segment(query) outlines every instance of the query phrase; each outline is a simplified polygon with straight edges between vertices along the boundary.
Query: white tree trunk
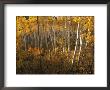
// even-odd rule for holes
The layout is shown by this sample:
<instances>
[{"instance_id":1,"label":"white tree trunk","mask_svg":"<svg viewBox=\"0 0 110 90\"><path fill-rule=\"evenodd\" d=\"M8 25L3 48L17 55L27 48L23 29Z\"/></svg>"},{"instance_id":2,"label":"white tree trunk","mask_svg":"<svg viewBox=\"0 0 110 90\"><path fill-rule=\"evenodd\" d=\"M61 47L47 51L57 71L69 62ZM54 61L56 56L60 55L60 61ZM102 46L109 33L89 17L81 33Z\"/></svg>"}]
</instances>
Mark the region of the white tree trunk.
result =
<instances>
[{"instance_id":1,"label":"white tree trunk","mask_svg":"<svg viewBox=\"0 0 110 90\"><path fill-rule=\"evenodd\" d=\"M68 29L68 53L70 50L70 33Z\"/></svg>"},{"instance_id":2,"label":"white tree trunk","mask_svg":"<svg viewBox=\"0 0 110 90\"><path fill-rule=\"evenodd\" d=\"M76 53L77 46L78 42L78 40L79 34L78 36L79 28L79 22L77 28L76 34L77 32L76 38L75 49L73 54L73 58L72 63L73 63Z\"/></svg>"},{"instance_id":3,"label":"white tree trunk","mask_svg":"<svg viewBox=\"0 0 110 90\"><path fill-rule=\"evenodd\" d=\"M78 62L79 60L79 59L82 47L82 39L80 35L80 45L78 57ZM80 30L80 32L81 32L81 31Z\"/></svg>"}]
</instances>

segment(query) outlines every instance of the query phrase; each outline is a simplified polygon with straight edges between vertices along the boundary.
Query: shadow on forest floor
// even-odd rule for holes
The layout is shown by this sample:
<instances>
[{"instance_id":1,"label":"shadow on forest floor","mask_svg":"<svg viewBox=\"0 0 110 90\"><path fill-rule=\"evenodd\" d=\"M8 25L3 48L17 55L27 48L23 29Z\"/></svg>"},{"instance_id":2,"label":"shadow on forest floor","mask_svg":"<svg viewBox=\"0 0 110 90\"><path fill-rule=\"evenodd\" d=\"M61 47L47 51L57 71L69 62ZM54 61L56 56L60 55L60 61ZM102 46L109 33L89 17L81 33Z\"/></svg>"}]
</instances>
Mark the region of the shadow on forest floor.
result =
<instances>
[{"instance_id":1,"label":"shadow on forest floor","mask_svg":"<svg viewBox=\"0 0 110 90\"><path fill-rule=\"evenodd\" d=\"M65 55L61 55L61 53L58 54L58 52L56 56L56 54L51 54L53 55L49 58L48 59L48 55L42 55L42 54L35 56L31 53L24 53L29 55L25 56L27 55L23 55L26 57L24 58L22 58L16 61L16 74L94 74L94 66L93 61L89 61L88 59L88 61L84 59L84 60L82 59L78 61L76 60L75 59L73 63L71 63L71 62Z\"/></svg>"}]
</instances>

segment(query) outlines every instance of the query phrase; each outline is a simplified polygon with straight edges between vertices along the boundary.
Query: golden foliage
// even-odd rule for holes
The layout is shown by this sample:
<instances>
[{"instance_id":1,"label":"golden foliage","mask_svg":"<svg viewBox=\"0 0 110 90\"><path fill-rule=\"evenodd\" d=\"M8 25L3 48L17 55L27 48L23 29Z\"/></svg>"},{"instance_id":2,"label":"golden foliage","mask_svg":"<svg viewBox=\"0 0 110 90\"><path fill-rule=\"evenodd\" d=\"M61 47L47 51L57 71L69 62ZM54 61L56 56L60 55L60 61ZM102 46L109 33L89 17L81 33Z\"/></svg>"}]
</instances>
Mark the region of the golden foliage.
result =
<instances>
[{"instance_id":1,"label":"golden foliage","mask_svg":"<svg viewBox=\"0 0 110 90\"><path fill-rule=\"evenodd\" d=\"M17 73L43 73L50 74L48 73L56 74L60 73L63 74L67 73L84 74L94 73L94 53L93 55L94 49L94 16L17 16L16 19L16 50L17 60L16 64L17 68ZM79 24L79 28L78 26Z\"/></svg>"}]
</instances>

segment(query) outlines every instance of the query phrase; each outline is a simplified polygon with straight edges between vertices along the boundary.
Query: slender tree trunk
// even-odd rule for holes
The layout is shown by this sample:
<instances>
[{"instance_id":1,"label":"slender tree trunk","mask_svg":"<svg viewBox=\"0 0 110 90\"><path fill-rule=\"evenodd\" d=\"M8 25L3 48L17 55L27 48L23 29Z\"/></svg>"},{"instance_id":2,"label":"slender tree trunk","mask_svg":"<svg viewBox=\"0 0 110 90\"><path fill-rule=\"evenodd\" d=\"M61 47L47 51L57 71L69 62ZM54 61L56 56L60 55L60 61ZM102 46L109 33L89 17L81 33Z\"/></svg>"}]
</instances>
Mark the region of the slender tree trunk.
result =
<instances>
[{"instance_id":1,"label":"slender tree trunk","mask_svg":"<svg viewBox=\"0 0 110 90\"><path fill-rule=\"evenodd\" d=\"M70 52L70 33L68 29L68 52Z\"/></svg>"},{"instance_id":2,"label":"slender tree trunk","mask_svg":"<svg viewBox=\"0 0 110 90\"><path fill-rule=\"evenodd\" d=\"M79 34L78 36L79 28L79 24L78 22L77 31L76 40L74 53L73 54L73 58L72 63L73 63L76 53L77 46L78 42L78 40Z\"/></svg>"},{"instance_id":3,"label":"slender tree trunk","mask_svg":"<svg viewBox=\"0 0 110 90\"><path fill-rule=\"evenodd\" d=\"M82 39L80 34L80 46L79 51L78 60L79 62L79 59L82 47ZM81 31L80 29L80 33L81 35Z\"/></svg>"},{"instance_id":4,"label":"slender tree trunk","mask_svg":"<svg viewBox=\"0 0 110 90\"><path fill-rule=\"evenodd\" d=\"M48 49L47 39L48 33L47 31L45 34L45 37L46 49Z\"/></svg>"},{"instance_id":5,"label":"slender tree trunk","mask_svg":"<svg viewBox=\"0 0 110 90\"><path fill-rule=\"evenodd\" d=\"M68 21L68 52L70 52L70 30L71 32L70 25L71 27L70 22L70 21ZM70 17L69 18L70 20Z\"/></svg>"},{"instance_id":6,"label":"slender tree trunk","mask_svg":"<svg viewBox=\"0 0 110 90\"><path fill-rule=\"evenodd\" d=\"M64 53L66 49L66 30L64 30Z\"/></svg>"},{"instance_id":7,"label":"slender tree trunk","mask_svg":"<svg viewBox=\"0 0 110 90\"><path fill-rule=\"evenodd\" d=\"M63 43L63 54L65 51L65 30L63 30L63 40L64 38Z\"/></svg>"},{"instance_id":8,"label":"slender tree trunk","mask_svg":"<svg viewBox=\"0 0 110 90\"><path fill-rule=\"evenodd\" d=\"M42 48L42 35L43 37L42 30L42 25L40 28L40 48Z\"/></svg>"},{"instance_id":9,"label":"slender tree trunk","mask_svg":"<svg viewBox=\"0 0 110 90\"><path fill-rule=\"evenodd\" d=\"M34 35L35 45L35 49L36 47L36 32L34 30Z\"/></svg>"},{"instance_id":10,"label":"slender tree trunk","mask_svg":"<svg viewBox=\"0 0 110 90\"><path fill-rule=\"evenodd\" d=\"M37 30L38 30L37 33L37 37L38 43L37 41L38 45L38 49L39 47L39 16L37 16L37 25L38 23Z\"/></svg>"},{"instance_id":11,"label":"slender tree trunk","mask_svg":"<svg viewBox=\"0 0 110 90\"><path fill-rule=\"evenodd\" d=\"M67 20L65 16L65 24L64 22L65 26L64 24L65 36L65 49L67 49L66 44L67 46L66 42L67 44L67 39L66 34L67 36L66 27L67 29L66 20Z\"/></svg>"},{"instance_id":12,"label":"slender tree trunk","mask_svg":"<svg viewBox=\"0 0 110 90\"><path fill-rule=\"evenodd\" d=\"M45 44L47 46L45 46L47 50L48 46L47 43L48 31L46 31L47 27L47 18L45 17L46 22L44 21L44 36ZM46 23L46 26L45 24Z\"/></svg>"},{"instance_id":13,"label":"slender tree trunk","mask_svg":"<svg viewBox=\"0 0 110 90\"><path fill-rule=\"evenodd\" d=\"M53 24L52 29L54 34L53 38L54 42L53 46L54 44L54 50L56 53L55 47L56 49L56 40L55 31L54 26L55 28L54 24L55 25L54 21L55 23L54 19L55 21L55 17L53 17Z\"/></svg>"},{"instance_id":14,"label":"slender tree trunk","mask_svg":"<svg viewBox=\"0 0 110 90\"><path fill-rule=\"evenodd\" d=\"M55 30L54 31L54 47L56 53L56 41Z\"/></svg>"}]
</instances>

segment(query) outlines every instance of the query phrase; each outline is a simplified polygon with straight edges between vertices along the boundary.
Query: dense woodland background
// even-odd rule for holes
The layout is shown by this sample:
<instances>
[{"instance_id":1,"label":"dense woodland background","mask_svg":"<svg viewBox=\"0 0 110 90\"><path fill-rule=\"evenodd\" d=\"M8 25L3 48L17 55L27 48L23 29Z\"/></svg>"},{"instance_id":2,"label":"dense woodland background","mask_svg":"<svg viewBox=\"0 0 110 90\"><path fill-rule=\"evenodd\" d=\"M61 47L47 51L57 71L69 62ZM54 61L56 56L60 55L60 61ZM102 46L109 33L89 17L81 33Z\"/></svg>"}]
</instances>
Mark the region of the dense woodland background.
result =
<instances>
[{"instance_id":1,"label":"dense woodland background","mask_svg":"<svg viewBox=\"0 0 110 90\"><path fill-rule=\"evenodd\" d=\"M94 72L94 17L92 16L17 16L16 19L16 73L19 74L93 74Z\"/></svg>"}]
</instances>

